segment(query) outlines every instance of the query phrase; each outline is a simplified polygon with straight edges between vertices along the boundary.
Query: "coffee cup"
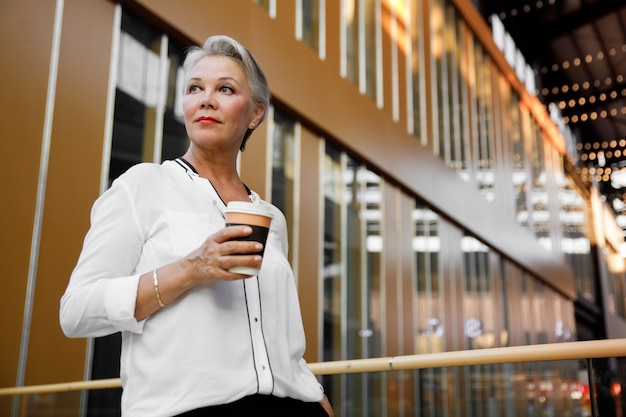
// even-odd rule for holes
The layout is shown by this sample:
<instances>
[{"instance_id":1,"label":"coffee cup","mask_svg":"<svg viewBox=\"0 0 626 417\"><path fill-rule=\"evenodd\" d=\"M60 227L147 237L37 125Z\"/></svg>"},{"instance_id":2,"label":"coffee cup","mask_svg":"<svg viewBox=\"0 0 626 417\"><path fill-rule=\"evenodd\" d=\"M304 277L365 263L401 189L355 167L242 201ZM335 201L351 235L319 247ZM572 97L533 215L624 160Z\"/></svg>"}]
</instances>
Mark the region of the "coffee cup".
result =
<instances>
[{"instance_id":1,"label":"coffee cup","mask_svg":"<svg viewBox=\"0 0 626 417\"><path fill-rule=\"evenodd\" d=\"M225 216L226 226L246 225L252 228L252 234L235 240L257 241L263 244L263 249L257 253L263 256L271 222L273 218L273 214L268 206L257 204L251 202L234 201L229 202L224 212ZM250 275L258 275L259 270L255 268L240 266L229 268L229 272Z\"/></svg>"}]
</instances>

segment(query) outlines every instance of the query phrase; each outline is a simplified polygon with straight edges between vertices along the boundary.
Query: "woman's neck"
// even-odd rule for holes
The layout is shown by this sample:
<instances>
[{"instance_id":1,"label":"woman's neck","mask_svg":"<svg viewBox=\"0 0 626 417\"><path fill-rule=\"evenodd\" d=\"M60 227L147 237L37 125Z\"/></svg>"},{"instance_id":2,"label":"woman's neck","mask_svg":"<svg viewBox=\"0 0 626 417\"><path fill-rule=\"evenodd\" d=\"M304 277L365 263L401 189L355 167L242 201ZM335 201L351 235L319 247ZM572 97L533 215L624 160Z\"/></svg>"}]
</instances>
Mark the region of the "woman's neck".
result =
<instances>
[{"instance_id":1,"label":"woman's neck","mask_svg":"<svg viewBox=\"0 0 626 417\"><path fill-rule=\"evenodd\" d=\"M219 159L215 159L211 160L207 158L198 157L192 149L190 149L182 156L195 170L199 176L208 180L224 203L226 204L230 201L246 201L249 199L247 187L243 183L238 174L235 162L225 162Z\"/></svg>"},{"instance_id":2,"label":"woman's neck","mask_svg":"<svg viewBox=\"0 0 626 417\"><path fill-rule=\"evenodd\" d=\"M238 178L238 175L236 167L236 156L226 156L222 153L210 153L204 152L199 149L195 149L192 145L182 157L194 166L199 176L206 178L217 179Z\"/></svg>"}]
</instances>

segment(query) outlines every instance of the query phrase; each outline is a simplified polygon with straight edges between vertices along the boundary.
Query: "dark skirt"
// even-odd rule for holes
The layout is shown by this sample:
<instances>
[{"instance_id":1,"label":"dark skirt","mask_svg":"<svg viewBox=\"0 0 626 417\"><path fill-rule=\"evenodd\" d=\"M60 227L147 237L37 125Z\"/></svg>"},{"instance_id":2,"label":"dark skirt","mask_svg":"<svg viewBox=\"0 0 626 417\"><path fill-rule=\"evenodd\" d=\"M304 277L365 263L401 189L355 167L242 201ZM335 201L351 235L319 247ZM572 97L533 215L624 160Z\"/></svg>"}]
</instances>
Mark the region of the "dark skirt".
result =
<instances>
[{"instance_id":1,"label":"dark skirt","mask_svg":"<svg viewBox=\"0 0 626 417\"><path fill-rule=\"evenodd\" d=\"M178 415L180 417L245 417L249 416L260 417L328 417L328 415L319 402L305 402L289 398L283 398L266 395L251 395L231 403L222 405L204 407L186 412Z\"/></svg>"}]
</instances>

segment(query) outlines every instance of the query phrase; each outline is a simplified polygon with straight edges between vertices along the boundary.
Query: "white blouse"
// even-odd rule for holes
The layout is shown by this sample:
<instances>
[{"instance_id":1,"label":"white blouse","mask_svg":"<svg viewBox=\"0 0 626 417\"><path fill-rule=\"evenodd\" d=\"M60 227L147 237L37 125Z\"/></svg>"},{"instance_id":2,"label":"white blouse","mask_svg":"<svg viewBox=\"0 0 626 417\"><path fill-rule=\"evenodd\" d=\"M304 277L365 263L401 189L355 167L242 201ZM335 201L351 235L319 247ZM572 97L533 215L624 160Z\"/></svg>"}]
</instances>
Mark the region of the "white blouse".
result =
<instances>
[{"instance_id":1,"label":"white blouse","mask_svg":"<svg viewBox=\"0 0 626 417\"><path fill-rule=\"evenodd\" d=\"M139 275L180 259L201 245L206 238L224 226L223 203L209 182L178 161L167 161L160 165L145 163L134 166L116 180L110 189L95 202L91 215L91 226L85 238L83 249L61 302L60 319L62 329L68 337L98 337L122 331L121 376L123 388L122 413L123 417L144 416L169 416L199 407L228 403L247 395L259 393L310 401L320 401L324 395L320 386L304 361L305 340L297 292L292 271L287 259L287 235L285 218L281 211L252 192L251 199L256 204L270 205L274 214L259 276L231 282L218 282L192 290L143 321L137 322L134 317Z\"/></svg>"}]
</instances>

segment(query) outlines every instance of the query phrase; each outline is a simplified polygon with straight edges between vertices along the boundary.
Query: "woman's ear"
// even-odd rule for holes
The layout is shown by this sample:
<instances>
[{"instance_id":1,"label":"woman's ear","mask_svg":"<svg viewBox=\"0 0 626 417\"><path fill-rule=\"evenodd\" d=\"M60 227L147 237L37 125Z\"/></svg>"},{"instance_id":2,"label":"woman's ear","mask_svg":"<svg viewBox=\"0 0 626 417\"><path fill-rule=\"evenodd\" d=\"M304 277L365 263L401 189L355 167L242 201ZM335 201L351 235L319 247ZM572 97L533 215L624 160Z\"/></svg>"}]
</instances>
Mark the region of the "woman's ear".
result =
<instances>
[{"instance_id":1,"label":"woman's ear","mask_svg":"<svg viewBox=\"0 0 626 417\"><path fill-rule=\"evenodd\" d=\"M265 105L262 103L257 103L253 114L253 118L251 122L248 127L252 129L256 128L262 119L265 113Z\"/></svg>"}]
</instances>

